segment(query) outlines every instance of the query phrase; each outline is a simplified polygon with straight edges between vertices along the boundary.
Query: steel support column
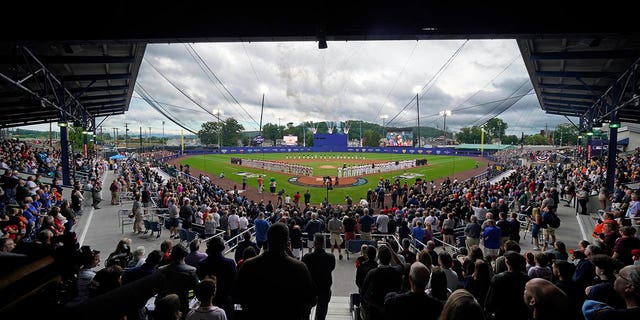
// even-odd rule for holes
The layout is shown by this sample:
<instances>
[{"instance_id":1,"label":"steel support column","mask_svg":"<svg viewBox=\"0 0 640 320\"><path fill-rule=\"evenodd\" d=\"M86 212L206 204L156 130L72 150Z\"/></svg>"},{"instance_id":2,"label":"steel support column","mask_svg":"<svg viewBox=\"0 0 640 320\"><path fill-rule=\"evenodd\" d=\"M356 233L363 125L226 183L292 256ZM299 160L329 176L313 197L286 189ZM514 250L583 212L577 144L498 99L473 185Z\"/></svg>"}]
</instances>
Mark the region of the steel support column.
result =
<instances>
[{"instance_id":1,"label":"steel support column","mask_svg":"<svg viewBox=\"0 0 640 320\"><path fill-rule=\"evenodd\" d=\"M67 133L68 135L67 127L63 125L60 129L61 156L62 174L62 181L63 185L67 186L71 186L70 172L69 163L69 155L68 138Z\"/></svg>"},{"instance_id":2,"label":"steel support column","mask_svg":"<svg viewBox=\"0 0 640 320\"><path fill-rule=\"evenodd\" d=\"M607 188L612 195L614 191L615 175L616 164L617 150L618 128L610 128L609 133L609 137L608 158L606 176Z\"/></svg>"}]
</instances>

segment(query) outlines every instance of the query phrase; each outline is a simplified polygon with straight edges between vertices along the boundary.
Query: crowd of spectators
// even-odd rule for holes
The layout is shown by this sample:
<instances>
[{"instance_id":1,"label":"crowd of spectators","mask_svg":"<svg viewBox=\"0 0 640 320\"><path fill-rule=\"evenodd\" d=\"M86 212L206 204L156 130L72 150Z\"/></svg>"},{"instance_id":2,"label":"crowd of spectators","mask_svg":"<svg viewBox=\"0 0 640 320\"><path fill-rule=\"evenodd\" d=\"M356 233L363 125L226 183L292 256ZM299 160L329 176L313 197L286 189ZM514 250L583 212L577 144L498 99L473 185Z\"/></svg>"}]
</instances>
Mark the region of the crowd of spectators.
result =
<instances>
[{"instance_id":1,"label":"crowd of spectators","mask_svg":"<svg viewBox=\"0 0 640 320\"><path fill-rule=\"evenodd\" d=\"M623 187L636 176L638 153L620 161L617 186L624 191L618 200L618 191L606 197L605 208L620 229L612 229L613 221L607 225L603 241L580 242L580 248L568 253L564 243L555 241L553 228L544 222L564 202L569 204L571 185L598 191L606 171L602 163L594 161L583 167L564 163L514 168L514 173L494 184L485 178L462 181L446 179L439 187L424 183L402 184L398 181L382 185L382 205L363 194L360 202L339 204L274 204L249 198L240 193L225 189L206 176L192 177L184 173L166 181L144 164L133 161L123 163L114 182L120 191L130 191L136 196L147 190L158 196L159 206L168 208L167 226L194 229L207 222L224 233L223 237L209 237L205 254L198 254L199 239L190 244L193 255L182 245L168 240L146 257L135 260L128 239L122 239L101 270L93 271L100 263L100 253L87 247L73 249L76 258L68 261L76 270L72 278L75 290L64 311L72 315L93 299L125 292L122 279L133 282L154 279L155 317L194 318L206 311L219 319L238 316L296 319L307 317L312 306L317 305L316 316L321 319L330 296L333 251L325 253L323 233L334 234L332 245L359 235L361 240L371 240L375 234L396 236L362 248L363 256L357 260L355 281L362 299L362 316L366 319L397 319L398 315L444 319L458 319L466 317L504 319L538 319L602 315L601 319L613 319L613 314L626 317L639 314L636 307L640 300L639 242L632 222L638 213L632 211L638 202L636 191ZM542 213L532 222L544 230L543 246L535 252L520 252L518 212L526 216L526 206L533 206ZM30 243L29 250L61 254L69 254L60 243L69 241L73 247L73 233L59 229L61 240L52 240L56 224L41 220L49 228L36 232L32 242L20 241L11 252L19 252L20 243ZM224 257L225 239L236 237L255 224L257 244L243 236L243 253L232 259ZM132 304L112 313L132 319L146 317L144 305ZM466 243L444 235L462 227L465 231ZM191 289L202 303L196 306L189 305ZM11 212L22 216L34 205L27 198L23 212ZM308 253L303 256L302 234L306 234ZM92 175L101 176L102 163L95 165ZM613 230L620 230L620 240L611 239ZM384 203L395 191L397 198L389 203ZM36 202L38 192L30 197ZM234 305L242 306L239 314ZM434 248L443 246L439 253Z\"/></svg>"}]
</instances>

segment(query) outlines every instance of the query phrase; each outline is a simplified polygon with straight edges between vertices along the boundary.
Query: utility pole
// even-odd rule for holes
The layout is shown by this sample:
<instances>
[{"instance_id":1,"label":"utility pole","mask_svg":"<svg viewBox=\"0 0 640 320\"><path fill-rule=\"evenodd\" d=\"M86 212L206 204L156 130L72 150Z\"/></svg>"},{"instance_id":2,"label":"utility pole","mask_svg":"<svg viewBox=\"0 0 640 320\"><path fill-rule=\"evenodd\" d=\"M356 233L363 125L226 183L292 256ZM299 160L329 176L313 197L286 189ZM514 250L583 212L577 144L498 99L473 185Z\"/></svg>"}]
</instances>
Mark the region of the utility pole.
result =
<instances>
[{"instance_id":1,"label":"utility pole","mask_svg":"<svg viewBox=\"0 0 640 320\"><path fill-rule=\"evenodd\" d=\"M147 140L148 144L147 142L148 148L147 146L148 151L151 151L151 144L150 137L151 131L151 127L148 127L149 131L148 130Z\"/></svg>"},{"instance_id":2,"label":"utility pole","mask_svg":"<svg viewBox=\"0 0 640 320\"><path fill-rule=\"evenodd\" d=\"M118 128L113 128L114 130L114 147L116 150L117 152L117 142L118 132Z\"/></svg>"},{"instance_id":3,"label":"utility pole","mask_svg":"<svg viewBox=\"0 0 640 320\"><path fill-rule=\"evenodd\" d=\"M218 129L218 150L220 150L221 144L221 132L222 130L220 122L220 109L217 110Z\"/></svg>"},{"instance_id":4,"label":"utility pole","mask_svg":"<svg viewBox=\"0 0 640 320\"><path fill-rule=\"evenodd\" d=\"M359 146L361 147L363 146L362 141L362 122L364 121L360 120L360 127L359 129L360 133L359 131L360 135L360 141Z\"/></svg>"},{"instance_id":5,"label":"utility pole","mask_svg":"<svg viewBox=\"0 0 640 320\"><path fill-rule=\"evenodd\" d=\"M164 152L165 138L165 133L164 128L165 122L163 119L162 124L162 140L163 150Z\"/></svg>"},{"instance_id":6,"label":"utility pole","mask_svg":"<svg viewBox=\"0 0 640 320\"><path fill-rule=\"evenodd\" d=\"M126 154L128 147L128 131L129 131L128 127L128 123L125 123L125 154Z\"/></svg>"},{"instance_id":7,"label":"utility pole","mask_svg":"<svg viewBox=\"0 0 640 320\"><path fill-rule=\"evenodd\" d=\"M144 152L144 150L142 142L142 128L140 125L139 130L139 141L140 151L143 152Z\"/></svg>"}]
</instances>

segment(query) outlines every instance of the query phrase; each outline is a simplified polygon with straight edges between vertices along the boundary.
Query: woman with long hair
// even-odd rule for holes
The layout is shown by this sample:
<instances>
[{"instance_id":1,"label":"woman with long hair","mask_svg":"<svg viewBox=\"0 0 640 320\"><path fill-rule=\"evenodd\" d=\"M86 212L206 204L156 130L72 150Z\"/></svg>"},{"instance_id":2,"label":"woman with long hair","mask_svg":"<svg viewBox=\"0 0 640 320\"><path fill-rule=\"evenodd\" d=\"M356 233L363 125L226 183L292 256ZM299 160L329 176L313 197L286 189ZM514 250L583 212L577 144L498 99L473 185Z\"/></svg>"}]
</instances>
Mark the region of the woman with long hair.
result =
<instances>
[{"instance_id":1,"label":"woman with long hair","mask_svg":"<svg viewBox=\"0 0 640 320\"><path fill-rule=\"evenodd\" d=\"M484 305L485 298L489 289L492 276L490 269L490 265L482 260L476 260L474 270L469 281L466 281L464 288L470 292L481 305Z\"/></svg>"},{"instance_id":2,"label":"woman with long hair","mask_svg":"<svg viewBox=\"0 0 640 320\"><path fill-rule=\"evenodd\" d=\"M534 246L534 250L540 250L539 241L539 237L540 227L542 223L542 217L540 213L540 209L536 207L532 209L532 212L531 217L528 218L531 224L531 229L533 242Z\"/></svg>"}]
</instances>

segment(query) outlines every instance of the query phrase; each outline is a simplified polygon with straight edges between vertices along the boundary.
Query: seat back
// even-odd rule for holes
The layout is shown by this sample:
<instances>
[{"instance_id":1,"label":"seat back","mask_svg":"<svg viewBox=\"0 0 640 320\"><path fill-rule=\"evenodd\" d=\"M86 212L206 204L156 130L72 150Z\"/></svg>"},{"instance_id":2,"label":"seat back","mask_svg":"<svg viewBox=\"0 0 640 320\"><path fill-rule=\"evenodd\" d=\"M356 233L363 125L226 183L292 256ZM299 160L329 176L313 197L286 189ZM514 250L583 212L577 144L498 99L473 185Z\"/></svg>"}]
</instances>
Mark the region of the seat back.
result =
<instances>
[{"instance_id":1,"label":"seat back","mask_svg":"<svg viewBox=\"0 0 640 320\"><path fill-rule=\"evenodd\" d=\"M189 236L187 230L183 229L178 229L179 236L180 242L187 241L188 243L189 239L188 241Z\"/></svg>"}]
</instances>

